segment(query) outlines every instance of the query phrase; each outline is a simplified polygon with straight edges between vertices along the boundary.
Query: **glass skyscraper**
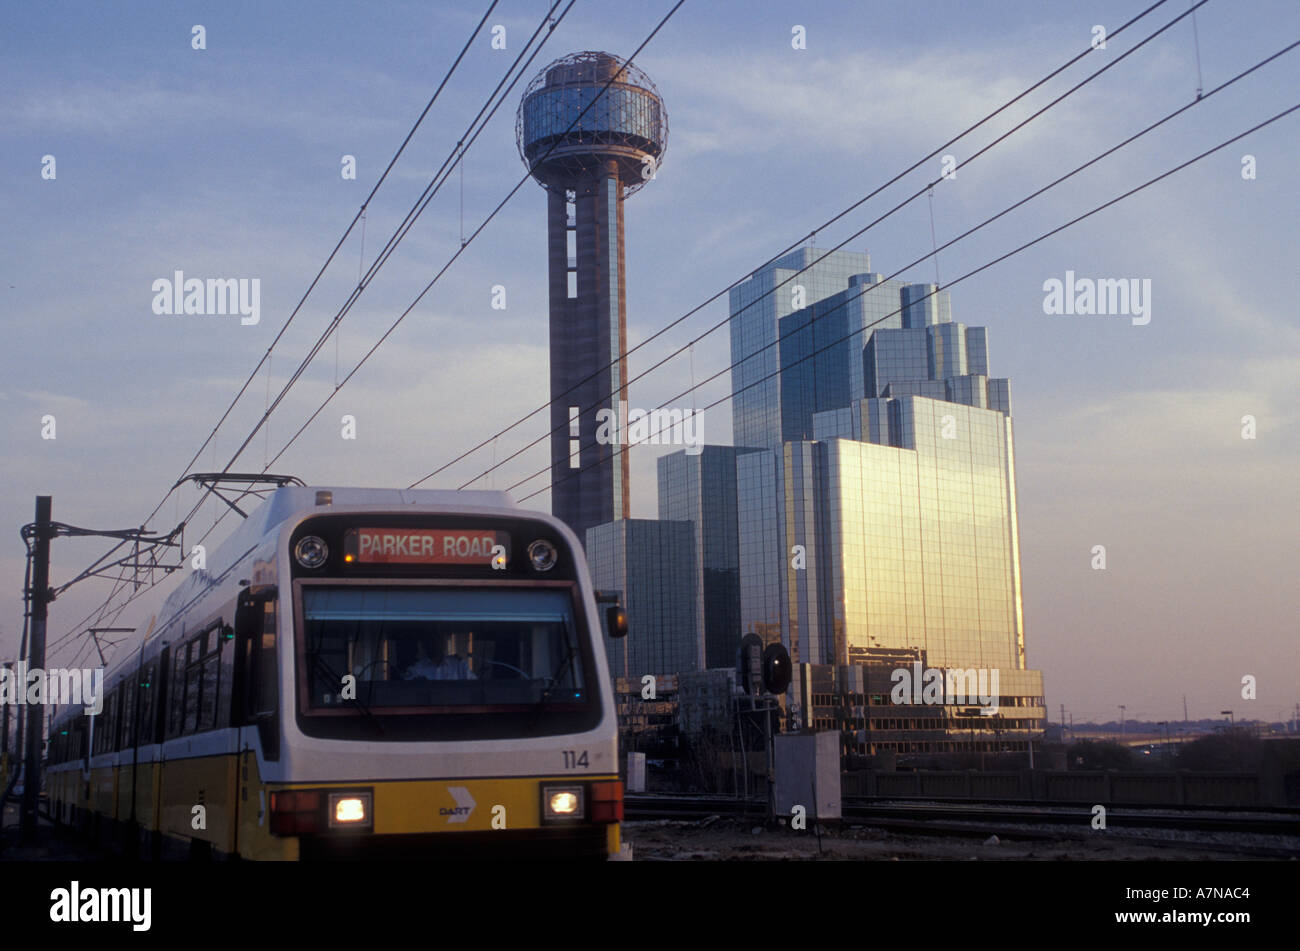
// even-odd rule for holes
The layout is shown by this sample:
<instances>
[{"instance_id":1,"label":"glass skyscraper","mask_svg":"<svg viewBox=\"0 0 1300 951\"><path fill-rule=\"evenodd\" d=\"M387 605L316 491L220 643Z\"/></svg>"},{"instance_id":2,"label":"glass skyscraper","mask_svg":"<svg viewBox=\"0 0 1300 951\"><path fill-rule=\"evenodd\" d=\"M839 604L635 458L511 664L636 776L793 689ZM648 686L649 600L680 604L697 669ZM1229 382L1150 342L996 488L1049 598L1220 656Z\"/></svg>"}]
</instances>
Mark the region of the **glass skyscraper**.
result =
<instances>
[{"instance_id":1,"label":"glass skyscraper","mask_svg":"<svg viewBox=\"0 0 1300 951\"><path fill-rule=\"evenodd\" d=\"M856 423L842 411L816 415L817 441L787 445L787 497L799 498L799 480L818 479L824 517L820 533L806 532L807 543L821 553L800 584L812 592L807 601L791 601L792 629L810 631L811 663L845 663L858 650L921 648L934 666L1021 668L1025 662L1011 419L998 411L916 396L859 402ZM870 442L855 436L880 403L886 404L886 427ZM816 593L828 596L813 604Z\"/></svg>"},{"instance_id":2,"label":"glass skyscraper","mask_svg":"<svg viewBox=\"0 0 1300 951\"><path fill-rule=\"evenodd\" d=\"M863 255L800 250L761 272L732 292L733 392L779 367L776 385L760 384L733 397L736 441L767 450L737 458L741 618L744 626L770 639L777 628L796 662L839 665L890 651L914 651L935 666L1025 668L1009 382L989 377L987 330L952 322L949 296L932 285L883 281ZM810 261L815 266L763 301L760 295ZM808 295L794 308L789 287L803 283Z\"/></svg>"},{"instance_id":3,"label":"glass skyscraper","mask_svg":"<svg viewBox=\"0 0 1300 951\"><path fill-rule=\"evenodd\" d=\"M780 355L777 345L780 319L845 289L853 276L870 272L870 262L867 253L831 252L802 247L776 260L730 291L732 378L733 441L736 445L757 448L777 448L782 440Z\"/></svg>"},{"instance_id":4,"label":"glass skyscraper","mask_svg":"<svg viewBox=\"0 0 1300 951\"><path fill-rule=\"evenodd\" d=\"M658 458L658 512L661 520L690 521L695 527L697 629L701 635L704 666L710 668L733 667L742 632L739 594L737 458L757 450L727 446L703 446L697 455L683 450Z\"/></svg>"},{"instance_id":5,"label":"glass skyscraper","mask_svg":"<svg viewBox=\"0 0 1300 951\"><path fill-rule=\"evenodd\" d=\"M691 522L644 519L622 519L594 526L586 532L586 551L595 589L618 594L628 620L628 635L620 639L604 639L612 677L638 680L646 674L659 676L703 669L702 639L698 635L696 602L697 590L695 528Z\"/></svg>"},{"instance_id":6,"label":"glass skyscraper","mask_svg":"<svg viewBox=\"0 0 1300 951\"><path fill-rule=\"evenodd\" d=\"M855 274L849 280L849 288L785 316L779 322L782 441L811 438L811 419L813 412L844 406L866 395L861 354L870 327L901 327L900 299L907 286L895 281L884 281L879 274Z\"/></svg>"},{"instance_id":7,"label":"glass skyscraper","mask_svg":"<svg viewBox=\"0 0 1300 951\"><path fill-rule=\"evenodd\" d=\"M740 618L742 633L757 633L765 644L784 641L787 579L782 576L782 567L788 563L784 558L783 515L778 488L776 453L772 450L761 450L737 456L736 465Z\"/></svg>"}]
</instances>

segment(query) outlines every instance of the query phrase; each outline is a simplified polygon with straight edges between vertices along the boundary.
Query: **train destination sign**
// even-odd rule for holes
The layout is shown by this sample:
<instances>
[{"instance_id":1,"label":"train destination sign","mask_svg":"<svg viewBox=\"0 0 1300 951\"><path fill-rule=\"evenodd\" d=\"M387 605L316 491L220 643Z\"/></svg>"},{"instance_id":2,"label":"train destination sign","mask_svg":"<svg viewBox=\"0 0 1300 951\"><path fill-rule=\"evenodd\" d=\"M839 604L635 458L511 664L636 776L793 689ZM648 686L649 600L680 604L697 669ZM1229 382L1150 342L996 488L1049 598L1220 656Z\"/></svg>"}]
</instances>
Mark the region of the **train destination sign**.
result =
<instances>
[{"instance_id":1,"label":"train destination sign","mask_svg":"<svg viewBox=\"0 0 1300 951\"><path fill-rule=\"evenodd\" d=\"M500 558L502 566L509 558L509 533L504 531L468 529L421 529L391 527L350 529L344 535L344 559L346 563L369 564L452 564L495 565Z\"/></svg>"}]
</instances>

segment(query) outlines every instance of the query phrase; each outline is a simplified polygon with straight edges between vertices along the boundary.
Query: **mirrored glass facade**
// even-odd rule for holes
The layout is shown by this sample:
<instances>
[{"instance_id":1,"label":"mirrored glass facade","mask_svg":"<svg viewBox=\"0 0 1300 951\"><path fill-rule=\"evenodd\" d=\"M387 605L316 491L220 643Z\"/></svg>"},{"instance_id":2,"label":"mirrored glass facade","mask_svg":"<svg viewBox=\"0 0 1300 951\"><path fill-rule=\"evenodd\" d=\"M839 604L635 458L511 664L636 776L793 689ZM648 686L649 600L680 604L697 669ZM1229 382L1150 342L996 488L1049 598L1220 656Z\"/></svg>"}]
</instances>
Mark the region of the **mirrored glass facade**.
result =
<instances>
[{"instance_id":1,"label":"mirrored glass facade","mask_svg":"<svg viewBox=\"0 0 1300 951\"><path fill-rule=\"evenodd\" d=\"M868 254L801 248L778 259L730 291L732 379L733 440L739 446L776 449L782 442L780 356L777 346L780 319L795 311L845 290L853 276L871 271Z\"/></svg>"},{"instance_id":2,"label":"mirrored glass facade","mask_svg":"<svg viewBox=\"0 0 1300 951\"><path fill-rule=\"evenodd\" d=\"M692 522L643 519L624 519L593 526L586 533L586 551L594 587L602 592L618 594L627 617L629 633L625 638L604 640L612 676L639 679L646 674L659 675L702 669L703 659L697 624L696 587L696 547Z\"/></svg>"},{"instance_id":3,"label":"mirrored glass facade","mask_svg":"<svg viewBox=\"0 0 1300 951\"><path fill-rule=\"evenodd\" d=\"M697 628L702 634L704 666L711 668L733 667L742 630L740 600L737 458L758 450L728 446L704 446L697 456L683 450L658 458L658 509L661 520L690 521L695 527L697 578Z\"/></svg>"},{"instance_id":4,"label":"mirrored glass facade","mask_svg":"<svg viewBox=\"0 0 1300 951\"><path fill-rule=\"evenodd\" d=\"M1020 669L1025 667L1009 381L989 378L987 330L952 322L949 296L932 285L882 281L857 255L837 263L854 274L822 272L823 283L795 308L788 293L757 298L790 272L770 267L732 292L733 359L751 358L735 377L734 390L773 370L770 352L757 353L777 324L779 378L735 395L737 437L773 449L737 460L741 619L747 631L778 617L782 636L796 662L846 665L852 656L896 650L922 653L934 665ZM788 265L824 260L808 248ZM845 283L818 297L836 278Z\"/></svg>"},{"instance_id":5,"label":"mirrored glass facade","mask_svg":"<svg viewBox=\"0 0 1300 951\"><path fill-rule=\"evenodd\" d=\"M544 86L524 100L522 111L526 157L532 162L566 136L580 139L585 144L600 142L602 135L613 135L620 144L627 138L629 145L658 155L662 120L660 99L653 94L637 87L615 84L603 91L599 85ZM596 104L583 113L594 100Z\"/></svg>"},{"instance_id":6,"label":"mirrored glass facade","mask_svg":"<svg viewBox=\"0 0 1300 951\"><path fill-rule=\"evenodd\" d=\"M808 504L796 495L811 476L824 484L824 527L817 541L822 569L810 560L806 575L825 574L825 578L800 577L796 583L805 596L790 599L791 628L819 627L818 649L833 648L838 663L846 663L851 649L922 649L934 666L1023 667L1024 658L1011 422L999 411L910 396L889 401L891 446L840 438L801 444L801 452L787 452L787 505Z\"/></svg>"},{"instance_id":7,"label":"mirrored glass facade","mask_svg":"<svg viewBox=\"0 0 1300 951\"><path fill-rule=\"evenodd\" d=\"M906 286L896 281L884 281L879 274L864 273L851 276L848 288L794 312L779 321L779 349L781 368L781 405L782 439L786 441L811 438L813 413L844 406L866 395L862 356L863 347L874 328L900 328L903 324L899 297Z\"/></svg>"},{"instance_id":8,"label":"mirrored glass facade","mask_svg":"<svg viewBox=\"0 0 1300 951\"><path fill-rule=\"evenodd\" d=\"M765 644L783 641L786 618L786 580L782 573L784 563L783 516L777 454L770 449L739 455L736 460L738 539L739 594L742 632L759 634Z\"/></svg>"}]
</instances>

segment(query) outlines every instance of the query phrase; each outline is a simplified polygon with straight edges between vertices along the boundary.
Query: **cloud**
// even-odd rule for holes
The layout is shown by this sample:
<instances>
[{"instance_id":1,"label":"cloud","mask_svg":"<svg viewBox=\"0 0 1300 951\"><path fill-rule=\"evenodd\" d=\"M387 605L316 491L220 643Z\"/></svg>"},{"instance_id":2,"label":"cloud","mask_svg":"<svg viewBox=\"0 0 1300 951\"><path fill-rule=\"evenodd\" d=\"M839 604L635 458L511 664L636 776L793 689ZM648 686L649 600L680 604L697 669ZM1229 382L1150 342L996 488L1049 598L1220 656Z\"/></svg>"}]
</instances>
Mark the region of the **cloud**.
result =
<instances>
[{"instance_id":1,"label":"cloud","mask_svg":"<svg viewBox=\"0 0 1300 951\"><path fill-rule=\"evenodd\" d=\"M900 61L865 55L849 58L797 60L786 57L762 60L738 54L721 63L709 59L707 81L676 123L686 131L670 134L670 152L682 157L718 151L756 153L812 149L822 159L828 152L861 154L878 146L879 130L892 128L900 141L919 135L939 143L945 135L966 127L1023 90L1032 81L1013 73L1002 54L931 51ZM997 120L1008 125L1030 114L1031 108L1020 103ZM1023 147L1038 133L1029 131L1050 123L1036 123L1016 136L1017 147ZM674 69L697 73L703 68L697 59L672 64Z\"/></svg>"}]
</instances>

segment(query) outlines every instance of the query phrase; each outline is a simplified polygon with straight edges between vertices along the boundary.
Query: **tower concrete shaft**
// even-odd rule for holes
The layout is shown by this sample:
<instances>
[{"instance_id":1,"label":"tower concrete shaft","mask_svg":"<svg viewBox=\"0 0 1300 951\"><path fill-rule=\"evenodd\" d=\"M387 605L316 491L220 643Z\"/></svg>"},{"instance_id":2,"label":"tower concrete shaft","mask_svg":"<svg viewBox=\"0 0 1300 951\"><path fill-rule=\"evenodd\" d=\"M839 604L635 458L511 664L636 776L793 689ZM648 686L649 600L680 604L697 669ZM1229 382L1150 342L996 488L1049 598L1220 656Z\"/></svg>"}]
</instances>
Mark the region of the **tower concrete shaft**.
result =
<instances>
[{"instance_id":1,"label":"tower concrete shaft","mask_svg":"<svg viewBox=\"0 0 1300 951\"><path fill-rule=\"evenodd\" d=\"M622 188L617 163L609 161L600 168L564 183L568 187L548 189L548 261L549 265L552 512L572 528L581 541L591 526L630 516L628 452L608 439L597 441L598 428L610 433L610 425L601 426L601 417L619 419L620 403L627 400L625 263Z\"/></svg>"},{"instance_id":2,"label":"tower concrete shaft","mask_svg":"<svg viewBox=\"0 0 1300 951\"><path fill-rule=\"evenodd\" d=\"M629 461L626 443L626 311L623 200L654 178L666 149L668 116L650 78L634 66L605 52L586 51L561 57L537 75L526 90L515 122L518 152L531 173L548 193L552 511L585 542L587 528L630 516Z\"/></svg>"}]
</instances>

